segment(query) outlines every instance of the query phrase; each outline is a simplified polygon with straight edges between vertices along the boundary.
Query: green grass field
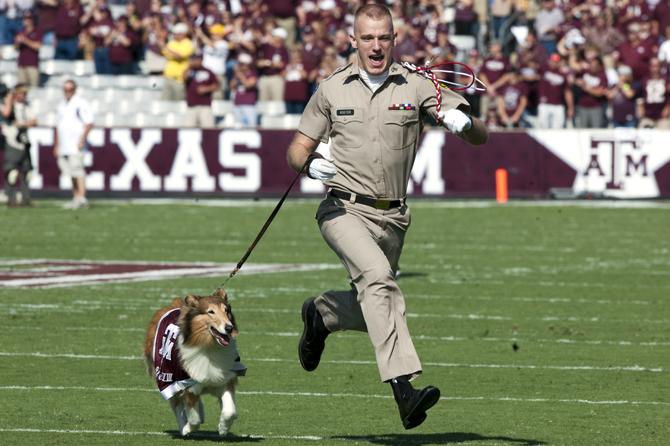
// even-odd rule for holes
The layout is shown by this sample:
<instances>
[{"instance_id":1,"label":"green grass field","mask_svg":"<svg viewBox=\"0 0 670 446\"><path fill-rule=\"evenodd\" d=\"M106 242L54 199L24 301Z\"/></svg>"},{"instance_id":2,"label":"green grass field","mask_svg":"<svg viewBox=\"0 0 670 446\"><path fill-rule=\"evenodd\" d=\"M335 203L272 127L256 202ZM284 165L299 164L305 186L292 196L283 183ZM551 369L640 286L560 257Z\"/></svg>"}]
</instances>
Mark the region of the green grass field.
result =
<instances>
[{"instance_id":1,"label":"green grass field","mask_svg":"<svg viewBox=\"0 0 670 446\"><path fill-rule=\"evenodd\" d=\"M430 202L412 203L413 220L402 259L400 285L406 296L410 328L425 369L417 384L439 386L444 396L417 430L403 430L388 384L380 384L370 342L363 333L345 332L330 336L321 366L313 374L302 371L297 358L301 303L307 297L327 289L348 286L343 268L321 239L313 217L318 202L289 200L244 268L257 263L333 264L335 268L306 272L240 274L227 285L241 330L238 345L249 372L241 381L237 400L239 417L232 429L235 435L222 439L216 434L217 408L211 396L206 399L207 418L193 444L324 445L446 445L670 445L670 208L605 208L518 203L504 206ZM177 295L210 293L225 277L190 278L52 288L0 288L2 343L0 347L0 445L160 445L189 443L175 436L174 415L155 389L140 359L145 327L154 311ZM238 262L276 202L272 201L231 206L165 205L97 201L86 211L64 211L57 202L42 201L33 209L0 209L0 260L57 259Z\"/></svg>"}]
</instances>

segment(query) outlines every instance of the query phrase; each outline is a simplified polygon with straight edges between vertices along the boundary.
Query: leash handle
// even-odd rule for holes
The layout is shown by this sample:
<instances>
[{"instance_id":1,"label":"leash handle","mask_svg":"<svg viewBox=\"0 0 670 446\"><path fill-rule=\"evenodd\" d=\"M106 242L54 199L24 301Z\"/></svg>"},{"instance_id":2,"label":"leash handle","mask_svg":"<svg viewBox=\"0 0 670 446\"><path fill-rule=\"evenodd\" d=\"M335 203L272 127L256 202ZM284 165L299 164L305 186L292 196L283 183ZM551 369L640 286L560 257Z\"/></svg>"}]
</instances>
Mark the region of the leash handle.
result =
<instances>
[{"instance_id":1,"label":"leash handle","mask_svg":"<svg viewBox=\"0 0 670 446\"><path fill-rule=\"evenodd\" d=\"M296 175L279 201L262 227L260 231L245 253L230 274L219 287L218 289L224 288L226 283L237 274L244 264L257 244L263 236L274 219L293 187L314 157L310 155Z\"/></svg>"}]
</instances>

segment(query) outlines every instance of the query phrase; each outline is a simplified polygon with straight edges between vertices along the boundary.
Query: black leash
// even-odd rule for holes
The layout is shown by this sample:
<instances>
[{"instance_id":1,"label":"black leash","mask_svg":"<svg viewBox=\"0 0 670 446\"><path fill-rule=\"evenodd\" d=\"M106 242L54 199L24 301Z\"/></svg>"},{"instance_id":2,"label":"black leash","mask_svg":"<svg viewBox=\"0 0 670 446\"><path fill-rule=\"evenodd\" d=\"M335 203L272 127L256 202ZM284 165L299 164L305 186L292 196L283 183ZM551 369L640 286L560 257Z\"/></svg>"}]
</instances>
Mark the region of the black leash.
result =
<instances>
[{"instance_id":1,"label":"black leash","mask_svg":"<svg viewBox=\"0 0 670 446\"><path fill-rule=\"evenodd\" d=\"M234 277L244 264L259 241L261 239L280 209L291 190L306 168L309 164L317 155L310 155L305 162L300 170L294 178L280 200L275 207L258 234L243 256L229 275L217 289L222 289L229 280Z\"/></svg>"}]
</instances>

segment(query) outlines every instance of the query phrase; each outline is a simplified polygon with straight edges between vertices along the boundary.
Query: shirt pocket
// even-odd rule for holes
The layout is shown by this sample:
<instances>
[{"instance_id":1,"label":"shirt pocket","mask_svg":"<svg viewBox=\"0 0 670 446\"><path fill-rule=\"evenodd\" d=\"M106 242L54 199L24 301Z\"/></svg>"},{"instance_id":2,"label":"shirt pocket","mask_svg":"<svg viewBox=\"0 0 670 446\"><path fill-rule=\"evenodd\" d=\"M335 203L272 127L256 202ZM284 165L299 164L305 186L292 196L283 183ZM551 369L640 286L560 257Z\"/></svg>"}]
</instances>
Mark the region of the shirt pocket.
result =
<instances>
[{"instance_id":1,"label":"shirt pocket","mask_svg":"<svg viewBox=\"0 0 670 446\"><path fill-rule=\"evenodd\" d=\"M387 148L394 150L403 150L413 146L415 144L419 130L419 119L417 113L405 113L398 112L388 114L384 120L384 127L382 131L382 136Z\"/></svg>"},{"instance_id":2,"label":"shirt pocket","mask_svg":"<svg viewBox=\"0 0 670 446\"><path fill-rule=\"evenodd\" d=\"M337 147L346 148L358 148L363 145L365 138L365 129L363 123L362 109L351 107L347 109L348 114L338 114L338 110L334 110L331 115L332 126L331 131L331 136L333 140L333 144Z\"/></svg>"}]
</instances>

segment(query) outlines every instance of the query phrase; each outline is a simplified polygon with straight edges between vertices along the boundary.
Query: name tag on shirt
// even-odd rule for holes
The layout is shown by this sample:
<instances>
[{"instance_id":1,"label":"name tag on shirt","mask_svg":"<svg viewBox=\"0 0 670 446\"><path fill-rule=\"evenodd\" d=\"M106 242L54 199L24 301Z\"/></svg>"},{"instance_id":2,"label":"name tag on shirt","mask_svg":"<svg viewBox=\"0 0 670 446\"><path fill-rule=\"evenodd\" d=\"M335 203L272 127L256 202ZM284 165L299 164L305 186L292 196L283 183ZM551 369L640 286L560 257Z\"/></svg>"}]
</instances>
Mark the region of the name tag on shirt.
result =
<instances>
[{"instance_id":1,"label":"name tag on shirt","mask_svg":"<svg viewBox=\"0 0 670 446\"><path fill-rule=\"evenodd\" d=\"M354 109L337 109L336 112L337 116L353 116L354 114Z\"/></svg>"}]
</instances>

